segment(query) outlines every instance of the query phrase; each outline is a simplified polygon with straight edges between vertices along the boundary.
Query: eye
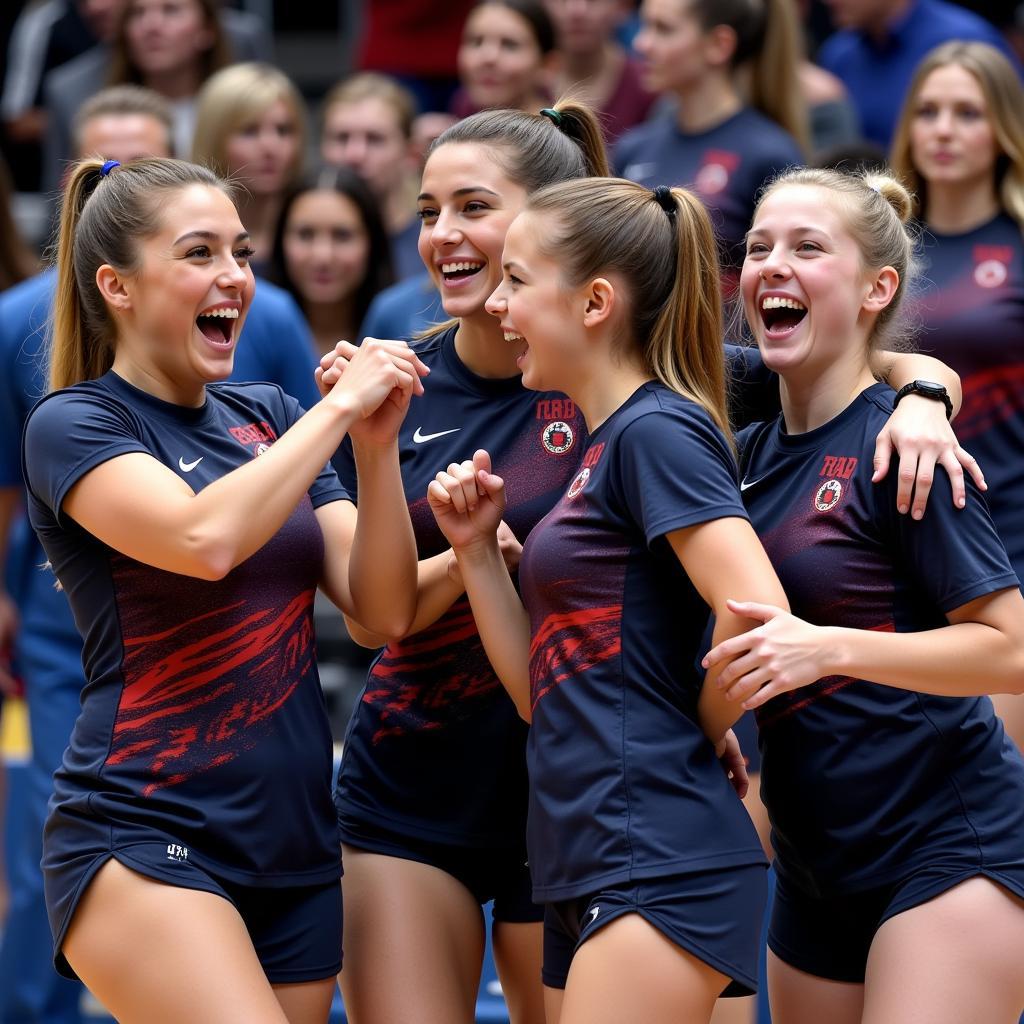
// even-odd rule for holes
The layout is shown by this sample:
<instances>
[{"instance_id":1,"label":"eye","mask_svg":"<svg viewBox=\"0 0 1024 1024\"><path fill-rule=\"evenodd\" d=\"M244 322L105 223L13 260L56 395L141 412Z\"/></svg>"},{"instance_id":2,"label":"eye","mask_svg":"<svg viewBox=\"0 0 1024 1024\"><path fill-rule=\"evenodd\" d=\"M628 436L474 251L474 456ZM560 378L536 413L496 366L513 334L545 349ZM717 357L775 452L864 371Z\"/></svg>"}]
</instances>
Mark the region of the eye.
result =
<instances>
[{"instance_id":1,"label":"eye","mask_svg":"<svg viewBox=\"0 0 1024 1024\"><path fill-rule=\"evenodd\" d=\"M191 259L208 259L212 255L208 246L202 245L204 246L197 246L189 250L185 255L186 258Z\"/></svg>"},{"instance_id":2,"label":"eye","mask_svg":"<svg viewBox=\"0 0 1024 1024\"><path fill-rule=\"evenodd\" d=\"M434 220L438 215L438 211L433 208L421 208L417 211L417 215L422 222L428 222Z\"/></svg>"},{"instance_id":3,"label":"eye","mask_svg":"<svg viewBox=\"0 0 1024 1024\"><path fill-rule=\"evenodd\" d=\"M464 209L466 213L476 213L485 212L491 208L485 203L477 200L466 202Z\"/></svg>"},{"instance_id":4,"label":"eye","mask_svg":"<svg viewBox=\"0 0 1024 1024\"><path fill-rule=\"evenodd\" d=\"M515 275L509 272L506 276L508 281L511 285L516 286L523 284L523 281Z\"/></svg>"},{"instance_id":5,"label":"eye","mask_svg":"<svg viewBox=\"0 0 1024 1024\"><path fill-rule=\"evenodd\" d=\"M982 119L984 115L979 108L971 106L964 106L958 112L960 117L966 121L976 121Z\"/></svg>"},{"instance_id":6,"label":"eye","mask_svg":"<svg viewBox=\"0 0 1024 1024\"><path fill-rule=\"evenodd\" d=\"M763 243L753 242L748 244L747 255L748 256L762 255L768 252L768 246Z\"/></svg>"},{"instance_id":7,"label":"eye","mask_svg":"<svg viewBox=\"0 0 1024 1024\"><path fill-rule=\"evenodd\" d=\"M256 254L256 250L250 246L246 246L236 250L235 249L234 256L237 261L242 264L247 264Z\"/></svg>"},{"instance_id":8,"label":"eye","mask_svg":"<svg viewBox=\"0 0 1024 1024\"><path fill-rule=\"evenodd\" d=\"M806 240L799 243L797 247L797 252L815 252L821 250L821 246L814 242Z\"/></svg>"}]
</instances>

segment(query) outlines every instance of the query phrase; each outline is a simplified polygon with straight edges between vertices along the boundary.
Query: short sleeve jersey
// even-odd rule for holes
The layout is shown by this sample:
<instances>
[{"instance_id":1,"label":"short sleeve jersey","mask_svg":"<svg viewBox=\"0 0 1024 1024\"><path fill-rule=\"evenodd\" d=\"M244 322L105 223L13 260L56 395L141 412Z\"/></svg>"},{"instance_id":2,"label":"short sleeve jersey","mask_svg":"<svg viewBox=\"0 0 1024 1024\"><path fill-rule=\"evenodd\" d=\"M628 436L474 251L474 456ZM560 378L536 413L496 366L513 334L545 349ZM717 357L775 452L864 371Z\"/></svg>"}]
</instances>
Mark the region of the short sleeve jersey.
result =
<instances>
[{"instance_id":1,"label":"short sleeve jersey","mask_svg":"<svg viewBox=\"0 0 1024 1024\"><path fill-rule=\"evenodd\" d=\"M348 496L327 467L280 530L260 549L219 581L205 581L148 566L118 552L82 528L61 508L69 491L88 471L120 454L151 454L197 491L264 452L302 413L297 403L273 384L211 385L202 408L182 408L136 389L113 373L46 396L33 410L26 426L23 460L30 520L66 593L84 643L82 709L56 781L55 802L66 811L110 822L116 844L163 834L188 848L190 861L241 884L269 886L326 883L340 874L337 828L330 793L332 745L315 663L312 606L323 563L323 540L313 508Z\"/></svg>"},{"instance_id":2,"label":"short sleeve jersey","mask_svg":"<svg viewBox=\"0 0 1024 1024\"><path fill-rule=\"evenodd\" d=\"M702 199L710 214L717 233L725 267L734 270L742 263L744 238L752 218L757 192L765 181L787 167L802 164L803 159L795 140L777 124L751 108L744 108L721 124L701 133L682 133L671 114L660 116L626 133L615 146L613 160L616 173L651 188L661 184L691 188Z\"/></svg>"},{"instance_id":3,"label":"short sleeve jersey","mask_svg":"<svg viewBox=\"0 0 1024 1024\"><path fill-rule=\"evenodd\" d=\"M943 698L842 676L831 676L771 700L757 710L762 758L762 796L771 817L778 872L812 894L830 895L886 884L917 866L926 840L931 856L968 868L1018 860L1024 845L1024 763L1005 735L988 698ZM946 613L984 595L1019 585L979 492L970 485L966 509L955 510L947 477L938 474L925 517L918 522L896 512L896 474L875 486L871 482L874 439L891 412L893 391L882 383L866 389L836 418L807 434L786 435L781 420L749 428L741 436L741 491L752 521L780 579L794 614L818 625L913 633L947 625Z\"/></svg>"},{"instance_id":4,"label":"short sleeve jersey","mask_svg":"<svg viewBox=\"0 0 1024 1024\"><path fill-rule=\"evenodd\" d=\"M348 729L336 795L341 820L371 824L409 835L451 845L523 848L526 810L525 727L485 655L467 599L463 596L432 626L385 648L373 665ZM577 471L587 436L583 417L565 396L525 390L519 377L487 380L472 373L457 356L453 327L416 346L417 354L431 369L425 396L413 398L399 437L402 478L421 560L449 548L429 509L425 491L436 473L484 448L491 453L495 469L505 480L508 499L505 521L521 542L552 506ZM347 441L337 462L344 486L354 491L356 481L351 449Z\"/></svg>"},{"instance_id":5,"label":"short sleeve jersey","mask_svg":"<svg viewBox=\"0 0 1024 1024\"><path fill-rule=\"evenodd\" d=\"M530 790L528 847L535 901L569 899L621 881L764 861L757 837L698 723L696 708L702 680L695 665L710 613L665 538L670 532L725 517L746 517L737 487L735 462L725 440L704 410L659 384L647 383L593 433L581 467L557 504L528 537L521 566L522 591L531 627L530 678L533 714L528 743Z\"/></svg>"},{"instance_id":6,"label":"short sleeve jersey","mask_svg":"<svg viewBox=\"0 0 1024 1024\"><path fill-rule=\"evenodd\" d=\"M985 496L1018 576L1024 576L1024 399L1024 244L1020 225L1002 213L987 224L965 234L951 235L924 233L922 289L915 295L911 314L920 327L917 342L918 350L936 356L960 374L964 400L954 425L961 442L979 460L990 486Z\"/></svg>"}]
</instances>

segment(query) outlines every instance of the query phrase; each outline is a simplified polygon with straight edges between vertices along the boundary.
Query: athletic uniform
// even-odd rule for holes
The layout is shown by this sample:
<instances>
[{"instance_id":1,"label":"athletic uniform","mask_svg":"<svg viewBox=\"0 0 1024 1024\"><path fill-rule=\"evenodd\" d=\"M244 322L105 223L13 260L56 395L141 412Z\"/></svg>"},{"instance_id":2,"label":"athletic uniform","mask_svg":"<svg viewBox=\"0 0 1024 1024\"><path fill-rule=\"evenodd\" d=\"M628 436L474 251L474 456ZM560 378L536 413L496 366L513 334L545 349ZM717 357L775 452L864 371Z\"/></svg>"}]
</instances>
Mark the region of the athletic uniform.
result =
<instances>
[{"instance_id":1,"label":"athletic uniform","mask_svg":"<svg viewBox=\"0 0 1024 1024\"><path fill-rule=\"evenodd\" d=\"M948 698L833 675L771 700L757 711L763 766L761 794L772 820L778 883L769 936L770 947L781 959L810 974L842 981L862 982L871 939L884 921L949 889L969 877L983 874L1024 898L1024 760L1005 736L988 697ZM786 435L781 420L749 428L740 435L743 497L753 523L778 574L795 615L814 623L889 632L916 632L946 625L945 613L978 598L1018 584L980 493L970 484L966 509L954 509L947 476L937 475L927 515L919 523L896 511L896 474L876 486L870 483L875 437L892 412L892 390L885 384L867 388L836 418L807 434Z\"/></svg>"},{"instance_id":2,"label":"athletic uniform","mask_svg":"<svg viewBox=\"0 0 1024 1024\"><path fill-rule=\"evenodd\" d=\"M704 201L718 236L728 286L734 284L743 257L745 234L751 222L757 194L763 183L787 167L804 163L796 141L782 127L752 108L744 108L725 121L703 132L687 133L679 129L673 110L626 133L614 147L613 162L616 173L651 188L661 184L690 188Z\"/></svg>"},{"instance_id":3,"label":"athletic uniform","mask_svg":"<svg viewBox=\"0 0 1024 1024\"><path fill-rule=\"evenodd\" d=\"M964 399L955 423L958 437L984 468L989 485L986 495L995 522L1019 578L1024 578L1024 453L1024 246L1020 225L1003 213L986 224L962 235L925 234L923 286L911 309L922 327L917 340L920 351L936 356L960 374Z\"/></svg>"},{"instance_id":4,"label":"athletic uniform","mask_svg":"<svg viewBox=\"0 0 1024 1024\"><path fill-rule=\"evenodd\" d=\"M532 904L524 846L527 783L524 748L527 729L493 671L480 642L467 599L463 596L433 625L384 649L373 665L348 729L335 797L344 841L355 847L433 864L460 879L482 903L495 898L494 917L510 921L540 920L541 910ZM484 448L492 454L495 471L506 480L509 503L504 520L521 541L551 507L576 472L585 442L585 423L572 402L563 396L527 391L518 377L491 380L474 375L458 358L453 327L413 347L431 370L426 396L413 398L399 436L402 477L421 560L449 548L428 506L425 490L438 471ZM347 440L338 462L343 485L356 494L355 463Z\"/></svg>"},{"instance_id":5,"label":"athletic uniform","mask_svg":"<svg viewBox=\"0 0 1024 1024\"><path fill-rule=\"evenodd\" d=\"M755 990L760 921L765 901L765 861L757 836L696 718L701 679L697 663L709 613L665 537L674 531L729 516L747 519L737 487L735 462L724 438L704 410L661 385L648 382L593 433L580 470L556 506L529 535L521 565L522 590L531 625L530 679L533 716L527 747L531 785L528 842L535 898L547 904L544 975L547 985L563 987L574 949L605 923L625 913L637 912L679 945L734 980L729 995Z\"/></svg>"},{"instance_id":6,"label":"athletic uniform","mask_svg":"<svg viewBox=\"0 0 1024 1024\"><path fill-rule=\"evenodd\" d=\"M321 473L285 524L265 545L219 581L205 581L142 564L106 546L61 511L68 490L92 468L118 455L143 451L164 464L196 491L264 452L301 415L300 405L272 384L212 384L200 409L172 405L133 387L113 372L50 395L33 408L26 429L23 460L30 520L65 591L84 642L82 708L56 780L42 848L46 893L58 969L73 976L60 950L66 930L87 882L111 855L136 872L166 883L217 893L233 901L245 920L271 982L297 982L331 977L340 967L341 912L338 838L330 791L332 746L315 660L312 609L325 554L314 507L348 497L329 468Z\"/></svg>"}]
</instances>

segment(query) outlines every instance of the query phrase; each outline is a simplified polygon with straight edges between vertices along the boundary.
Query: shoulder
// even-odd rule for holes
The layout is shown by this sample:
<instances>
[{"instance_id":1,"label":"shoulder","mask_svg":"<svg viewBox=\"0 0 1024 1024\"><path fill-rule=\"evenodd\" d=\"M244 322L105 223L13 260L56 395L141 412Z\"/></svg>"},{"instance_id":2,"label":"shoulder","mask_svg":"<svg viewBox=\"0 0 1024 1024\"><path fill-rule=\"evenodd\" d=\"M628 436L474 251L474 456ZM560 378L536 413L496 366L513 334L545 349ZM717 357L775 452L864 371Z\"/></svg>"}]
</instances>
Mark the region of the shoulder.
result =
<instances>
[{"instance_id":1,"label":"shoulder","mask_svg":"<svg viewBox=\"0 0 1024 1024\"><path fill-rule=\"evenodd\" d=\"M957 4L945 2L945 0L923 0L921 4L922 14L926 14L934 34L941 34L943 39L956 38L979 40L993 43L1005 52L1005 41L994 25L980 15Z\"/></svg>"},{"instance_id":2,"label":"shoulder","mask_svg":"<svg viewBox=\"0 0 1024 1024\"><path fill-rule=\"evenodd\" d=\"M835 33L826 39L818 51L817 56L817 63L826 69L835 72L844 63L859 53L863 47L863 42L858 34L849 30L842 30Z\"/></svg>"},{"instance_id":3,"label":"shoulder","mask_svg":"<svg viewBox=\"0 0 1024 1024\"><path fill-rule=\"evenodd\" d=\"M273 382L255 381L239 382L227 381L214 384L207 385L208 399L220 406L241 409L249 409L255 412L266 410L283 410L295 402L284 390L281 386Z\"/></svg>"},{"instance_id":4,"label":"shoulder","mask_svg":"<svg viewBox=\"0 0 1024 1024\"><path fill-rule=\"evenodd\" d=\"M77 426L87 423L94 428L105 424L119 432L137 427L138 419L137 411L103 384L102 380L89 380L44 395L31 409L26 420L25 434L26 439L31 435L46 437L52 434L62 436L70 434Z\"/></svg>"},{"instance_id":5,"label":"shoulder","mask_svg":"<svg viewBox=\"0 0 1024 1024\"><path fill-rule=\"evenodd\" d=\"M803 164L803 159L795 139L783 128L769 117L752 108L744 108L730 125L730 130L743 140L745 148L760 159L775 166L785 166L791 164Z\"/></svg>"},{"instance_id":6,"label":"shoulder","mask_svg":"<svg viewBox=\"0 0 1024 1024\"><path fill-rule=\"evenodd\" d=\"M678 448L682 437L726 453L730 450L727 440L704 407L658 383L644 384L644 391L623 414L616 425L616 433L628 449L639 445L660 450Z\"/></svg>"},{"instance_id":7,"label":"shoulder","mask_svg":"<svg viewBox=\"0 0 1024 1024\"><path fill-rule=\"evenodd\" d=\"M619 163L620 154L627 156L668 134L668 125L662 117L655 116L654 118L628 130L621 136L615 145L613 151L616 164Z\"/></svg>"}]
</instances>

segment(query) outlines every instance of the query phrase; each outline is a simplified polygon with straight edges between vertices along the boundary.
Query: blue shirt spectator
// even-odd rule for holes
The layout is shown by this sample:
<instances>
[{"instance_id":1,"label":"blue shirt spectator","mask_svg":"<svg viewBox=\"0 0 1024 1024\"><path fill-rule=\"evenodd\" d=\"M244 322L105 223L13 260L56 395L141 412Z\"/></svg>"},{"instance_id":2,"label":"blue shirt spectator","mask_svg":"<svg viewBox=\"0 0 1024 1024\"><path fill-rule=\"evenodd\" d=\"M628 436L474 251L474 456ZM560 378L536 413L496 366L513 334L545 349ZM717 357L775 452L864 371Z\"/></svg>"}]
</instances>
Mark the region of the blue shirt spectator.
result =
<instances>
[{"instance_id":1,"label":"blue shirt spectator","mask_svg":"<svg viewBox=\"0 0 1024 1024\"><path fill-rule=\"evenodd\" d=\"M366 337L386 339L411 340L416 334L435 324L448 319L429 275L424 272L417 276L402 280L381 292L371 303L359 333L360 341Z\"/></svg>"}]
</instances>

